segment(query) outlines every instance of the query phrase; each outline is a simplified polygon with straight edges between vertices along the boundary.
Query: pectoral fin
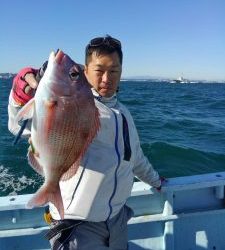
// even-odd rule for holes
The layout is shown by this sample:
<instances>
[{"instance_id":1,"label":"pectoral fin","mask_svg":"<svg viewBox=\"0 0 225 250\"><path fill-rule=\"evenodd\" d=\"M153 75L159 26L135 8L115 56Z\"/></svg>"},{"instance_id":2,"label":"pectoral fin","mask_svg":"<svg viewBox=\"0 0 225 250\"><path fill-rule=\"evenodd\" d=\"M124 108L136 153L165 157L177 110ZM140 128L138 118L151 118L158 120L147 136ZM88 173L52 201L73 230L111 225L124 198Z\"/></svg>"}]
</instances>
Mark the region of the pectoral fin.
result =
<instances>
[{"instance_id":1,"label":"pectoral fin","mask_svg":"<svg viewBox=\"0 0 225 250\"><path fill-rule=\"evenodd\" d=\"M18 113L15 119L16 119L17 123L20 121L27 120L27 119L31 119L33 116L34 111L34 107L35 101L33 97L26 105L24 105Z\"/></svg>"}]
</instances>

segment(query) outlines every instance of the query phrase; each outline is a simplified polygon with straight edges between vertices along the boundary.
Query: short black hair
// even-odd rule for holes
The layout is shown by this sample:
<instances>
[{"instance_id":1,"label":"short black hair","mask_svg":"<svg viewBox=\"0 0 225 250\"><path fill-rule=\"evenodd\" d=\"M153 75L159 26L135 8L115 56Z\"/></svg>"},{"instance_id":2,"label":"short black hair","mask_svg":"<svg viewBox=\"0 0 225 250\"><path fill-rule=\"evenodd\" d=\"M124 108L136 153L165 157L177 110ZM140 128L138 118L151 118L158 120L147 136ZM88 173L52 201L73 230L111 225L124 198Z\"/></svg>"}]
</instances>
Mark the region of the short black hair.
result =
<instances>
[{"instance_id":1,"label":"short black hair","mask_svg":"<svg viewBox=\"0 0 225 250\"><path fill-rule=\"evenodd\" d=\"M115 52L118 54L120 63L121 63L122 66L123 56L123 54L121 44L121 42L115 38L112 37L108 35L104 36L106 37L98 37L94 38L90 41L86 47L85 52L85 64L87 65L89 62L90 56L95 52L98 57L100 55L111 54Z\"/></svg>"}]
</instances>

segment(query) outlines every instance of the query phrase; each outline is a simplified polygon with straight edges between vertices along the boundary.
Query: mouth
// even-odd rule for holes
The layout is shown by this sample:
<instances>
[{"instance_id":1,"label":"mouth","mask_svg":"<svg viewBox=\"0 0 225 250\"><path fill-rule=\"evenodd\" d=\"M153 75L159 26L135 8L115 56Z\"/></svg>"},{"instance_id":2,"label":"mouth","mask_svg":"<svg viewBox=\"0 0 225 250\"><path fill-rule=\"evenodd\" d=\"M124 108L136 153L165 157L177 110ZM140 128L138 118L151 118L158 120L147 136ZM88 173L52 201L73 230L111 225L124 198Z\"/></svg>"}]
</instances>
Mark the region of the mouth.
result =
<instances>
[{"instance_id":1,"label":"mouth","mask_svg":"<svg viewBox=\"0 0 225 250\"><path fill-rule=\"evenodd\" d=\"M113 90L110 88L100 88L100 91L105 92L111 92Z\"/></svg>"},{"instance_id":2,"label":"mouth","mask_svg":"<svg viewBox=\"0 0 225 250\"><path fill-rule=\"evenodd\" d=\"M112 86L110 85L106 85L104 86L100 86L100 90L101 89L111 90L112 88Z\"/></svg>"}]
</instances>

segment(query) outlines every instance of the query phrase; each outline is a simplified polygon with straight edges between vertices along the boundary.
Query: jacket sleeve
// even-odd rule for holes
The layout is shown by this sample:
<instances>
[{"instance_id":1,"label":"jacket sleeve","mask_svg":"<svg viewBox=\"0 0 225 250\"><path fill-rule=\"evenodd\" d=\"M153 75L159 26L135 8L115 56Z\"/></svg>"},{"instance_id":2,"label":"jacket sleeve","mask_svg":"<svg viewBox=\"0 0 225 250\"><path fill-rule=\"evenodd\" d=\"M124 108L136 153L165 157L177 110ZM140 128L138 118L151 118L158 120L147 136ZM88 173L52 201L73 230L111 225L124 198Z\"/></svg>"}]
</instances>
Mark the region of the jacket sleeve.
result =
<instances>
[{"instance_id":1,"label":"jacket sleeve","mask_svg":"<svg viewBox=\"0 0 225 250\"><path fill-rule=\"evenodd\" d=\"M161 182L160 177L158 173L153 167L147 158L144 154L141 147L137 129L132 119L134 129L133 134L135 138L135 142L136 142L134 149L135 149L135 152L133 152L135 155L133 172L136 177L142 181L156 188L161 186Z\"/></svg>"},{"instance_id":2,"label":"jacket sleeve","mask_svg":"<svg viewBox=\"0 0 225 250\"><path fill-rule=\"evenodd\" d=\"M13 135L17 135L21 127L22 126L18 123L17 123L16 119L15 119L18 112L20 111L21 107L14 101L12 97L12 93L10 91L8 106L8 129ZM29 137L31 133L31 120L27 125L23 132L22 137Z\"/></svg>"},{"instance_id":3,"label":"jacket sleeve","mask_svg":"<svg viewBox=\"0 0 225 250\"><path fill-rule=\"evenodd\" d=\"M19 131L21 126L17 123L15 119L17 114L20 110L21 108L13 99L12 95L12 91L11 91L9 96L8 109L8 129L12 134L16 135ZM19 79L24 80L25 75L29 73L37 74L38 70L30 67L26 67L26 68L21 69L18 73L14 78L14 82L18 80ZM24 137L28 137L30 134L30 127L31 123L29 121L27 125L27 126L23 132L22 136Z\"/></svg>"}]
</instances>

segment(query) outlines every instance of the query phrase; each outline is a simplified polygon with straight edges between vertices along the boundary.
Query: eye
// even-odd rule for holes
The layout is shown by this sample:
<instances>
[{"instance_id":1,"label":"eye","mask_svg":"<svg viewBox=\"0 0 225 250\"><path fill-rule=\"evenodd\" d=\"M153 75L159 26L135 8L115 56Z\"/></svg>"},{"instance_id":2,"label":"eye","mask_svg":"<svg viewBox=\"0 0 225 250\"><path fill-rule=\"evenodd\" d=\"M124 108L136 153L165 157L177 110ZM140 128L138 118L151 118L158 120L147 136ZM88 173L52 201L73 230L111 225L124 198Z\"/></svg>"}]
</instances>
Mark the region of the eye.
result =
<instances>
[{"instance_id":1,"label":"eye","mask_svg":"<svg viewBox=\"0 0 225 250\"><path fill-rule=\"evenodd\" d=\"M73 71L69 73L70 77L72 81L75 81L79 79L80 73L77 71Z\"/></svg>"}]
</instances>

